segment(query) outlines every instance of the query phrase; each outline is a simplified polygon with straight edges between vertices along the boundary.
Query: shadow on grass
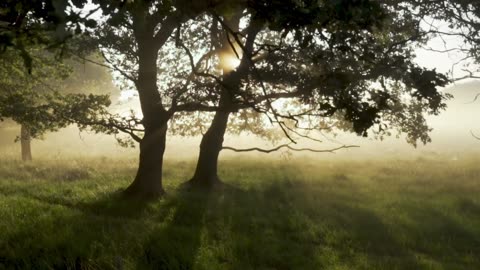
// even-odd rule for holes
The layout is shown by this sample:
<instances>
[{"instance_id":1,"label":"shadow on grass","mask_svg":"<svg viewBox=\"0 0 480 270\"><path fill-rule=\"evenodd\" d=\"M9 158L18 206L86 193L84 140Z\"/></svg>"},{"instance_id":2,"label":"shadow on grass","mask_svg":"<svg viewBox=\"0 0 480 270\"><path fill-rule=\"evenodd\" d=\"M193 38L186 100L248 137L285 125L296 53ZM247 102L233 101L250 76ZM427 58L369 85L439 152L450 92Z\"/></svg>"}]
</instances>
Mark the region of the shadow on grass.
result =
<instances>
[{"instance_id":1,"label":"shadow on grass","mask_svg":"<svg viewBox=\"0 0 480 270\"><path fill-rule=\"evenodd\" d=\"M446 215L441 209L424 208L417 205L405 206L405 210L411 220L415 220L418 222L407 224L403 224L401 229L409 238L406 244L409 248L415 250L424 257L434 261L440 262L446 269L462 269L461 264L480 264L480 257L477 256L480 254L480 234L471 227L463 223L465 220ZM467 199L461 199L457 214L466 211L468 219L472 219L478 223L480 220L480 214L475 212L479 210L477 205ZM471 269L478 268L479 265L470 267Z\"/></svg>"},{"instance_id":2,"label":"shadow on grass","mask_svg":"<svg viewBox=\"0 0 480 270\"><path fill-rule=\"evenodd\" d=\"M463 225L431 208L401 206L414 222L410 224L386 225L373 208L362 205L367 199L344 179L338 188L327 189L324 183L304 183L286 180L276 181L249 189L238 189L228 186L218 192L193 191L179 189L161 200L150 202L123 199L118 192L106 195L93 202L76 202L66 198L36 194L32 191L23 190L20 195L41 203L34 211L48 211L49 219L33 218L31 224L23 225L5 239L0 239L0 267L25 268L47 269L52 268L89 269L210 269L324 269L328 268L351 269L433 269L418 258L419 253L445 267L455 269L474 269L475 261L449 265L445 258L459 257L478 252L479 236L465 229ZM462 202L468 215L476 215L479 206L472 202ZM52 205L60 205L65 207L56 208Z\"/></svg>"},{"instance_id":3,"label":"shadow on grass","mask_svg":"<svg viewBox=\"0 0 480 270\"><path fill-rule=\"evenodd\" d=\"M260 190L242 190L229 187L220 192L208 193L180 191L176 198L176 209L170 223L152 232L144 247L144 257L139 259L138 268L147 269L295 269L321 269L332 267L362 268L359 264L364 263L365 269L384 269L390 263L398 263L405 269L423 269L409 252L396 242L389 230L372 211L350 206L350 202L341 196L330 195L316 200L310 201L303 196L304 189L295 187L296 183L281 181L264 187ZM398 261L388 260L383 264L378 260L382 258L399 258Z\"/></svg>"},{"instance_id":4,"label":"shadow on grass","mask_svg":"<svg viewBox=\"0 0 480 270\"><path fill-rule=\"evenodd\" d=\"M149 215L153 212L152 206L160 202L130 199L126 200L119 191L104 196L93 202L76 202L68 198L63 198L55 196L47 196L26 190L20 192L9 194L13 202L21 202L11 210L16 217L14 221L16 226L8 231L0 232L0 269L129 269L133 268L123 266L135 259L129 258L132 247L143 245L142 240L151 225L147 223ZM162 207L152 215L159 221L166 217L171 205L170 200L166 199L161 202Z\"/></svg>"},{"instance_id":5,"label":"shadow on grass","mask_svg":"<svg viewBox=\"0 0 480 270\"><path fill-rule=\"evenodd\" d=\"M87 215L93 215L116 218L139 218L143 216L152 214L157 217L166 215L170 209L172 201L168 196L157 199L145 199L125 197L121 189L103 195L91 201L80 200L66 196L62 196L63 194L38 193L30 187L23 187L13 190L0 187L0 194L7 196L20 196L46 204L53 206L60 206L74 210L80 211ZM155 209L156 213L150 213L154 210L149 206L162 201L162 208Z\"/></svg>"},{"instance_id":6,"label":"shadow on grass","mask_svg":"<svg viewBox=\"0 0 480 270\"><path fill-rule=\"evenodd\" d=\"M309 192L302 184L289 181L274 182L261 190L255 191L231 190L223 197L219 197L214 208L210 208L205 226L212 239L218 239L218 243L223 243L230 254L223 266L234 265L233 269L320 269L342 266L349 268L360 268L356 256L361 253L369 266L375 265L378 259L385 256L400 256L411 269L420 269L411 255L398 244L387 228L375 214L371 211L350 205L352 201L342 195L334 194L325 194L308 199Z\"/></svg>"},{"instance_id":7,"label":"shadow on grass","mask_svg":"<svg viewBox=\"0 0 480 270\"><path fill-rule=\"evenodd\" d=\"M144 244L144 256L138 260L137 269L182 269L186 270L190 269L194 269L195 260L202 241L201 237L205 222L205 213L208 207L211 207L212 198L219 195L217 192L213 192L193 190L182 188L176 194L174 200L175 209L171 221L151 232Z\"/></svg>"},{"instance_id":8,"label":"shadow on grass","mask_svg":"<svg viewBox=\"0 0 480 270\"><path fill-rule=\"evenodd\" d=\"M475 203L475 202L470 199L462 198L464 199L459 200L458 205L457 205L459 210L462 214L466 215L472 218L480 217L480 205Z\"/></svg>"}]
</instances>

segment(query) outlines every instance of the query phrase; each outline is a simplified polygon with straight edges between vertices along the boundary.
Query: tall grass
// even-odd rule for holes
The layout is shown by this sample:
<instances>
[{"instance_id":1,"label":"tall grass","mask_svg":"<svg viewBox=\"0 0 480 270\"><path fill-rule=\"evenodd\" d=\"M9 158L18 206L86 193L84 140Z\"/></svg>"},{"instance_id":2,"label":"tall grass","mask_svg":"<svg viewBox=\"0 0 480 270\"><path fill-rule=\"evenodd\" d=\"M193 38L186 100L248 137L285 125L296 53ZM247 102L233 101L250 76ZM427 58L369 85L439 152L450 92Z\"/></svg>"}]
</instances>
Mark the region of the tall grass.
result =
<instances>
[{"instance_id":1,"label":"tall grass","mask_svg":"<svg viewBox=\"0 0 480 270\"><path fill-rule=\"evenodd\" d=\"M226 160L221 163L221 177L229 185L223 190L210 193L180 189L181 184L191 176L195 163L188 161L167 162L164 175L167 196L155 201L124 201L118 193L129 184L135 174L136 160L93 159L43 160L27 163L5 159L0 161L0 269L266 269L480 269L480 161L474 157L460 161L436 159L367 161L338 161L330 162L310 160L288 161L250 160Z\"/></svg>"}]
</instances>

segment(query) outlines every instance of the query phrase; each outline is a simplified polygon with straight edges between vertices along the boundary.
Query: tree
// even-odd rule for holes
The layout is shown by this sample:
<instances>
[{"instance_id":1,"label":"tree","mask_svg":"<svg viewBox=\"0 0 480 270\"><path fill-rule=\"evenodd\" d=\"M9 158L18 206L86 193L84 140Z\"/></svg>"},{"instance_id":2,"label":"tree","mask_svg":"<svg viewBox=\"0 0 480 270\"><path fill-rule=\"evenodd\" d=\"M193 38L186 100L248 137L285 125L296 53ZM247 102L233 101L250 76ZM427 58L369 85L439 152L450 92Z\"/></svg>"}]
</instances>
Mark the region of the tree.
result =
<instances>
[{"instance_id":1,"label":"tree","mask_svg":"<svg viewBox=\"0 0 480 270\"><path fill-rule=\"evenodd\" d=\"M233 112L249 109L268 115L271 122L279 125L287 137L297 127L301 117L310 116L331 118L340 116L359 134L366 136L370 128L376 126L380 133L386 133L391 126L409 134L410 142L429 140L423 114L427 112L436 114L443 108L445 96L436 90L447 83L447 79L434 71L422 69L413 63L412 45L426 40L417 20L409 14L409 6L402 2L344 1L215 1L201 2L179 1L171 3L152 1L129 1L125 2L95 1L108 20L92 33L111 67L127 81L126 85L138 90L143 116L144 135L134 137L140 144L140 165L134 181L125 192L131 195L156 196L164 193L161 180L163 157L168 122L177 112L215 112L214 119L202 142L199 164L194 180L206 185L217 182L216 166L229 116ZM308 109L296 115L278 110L272 102L289 97ZM222 55L227 50L234 53L239 66L228 71L211 63L226 62ZM247 27L240 27L242 21L247 23ZM286 122L294 122L293 127Z\"/></svg>"},{"instance_id":2,"label":"tree","mask_svg":"<svg viewBox=\"0 0 480 270\"><path fill-rule=\"evenodd\" d=\"M32 138L38 138L47 132L55 131L74 123L78 124L83 128L87 128L82 123L89 121L100 113L106 113L106 108L110 103L109 97L105 95L96 95L74 94L72 89L66 89L64 80L69 76L71 71L69 67L59 62L51 55L40 49L34 51L30 48L28 53L32 60L32 68L31 74L25 69L18 51L9 49L1 55L2 60L0 67L0 118L9 118L21 125L21 132L20 136L22 159L27 161L32 159L30 142ZM57 90L63 88L61 93Z\"/></svg>"},{"instance_id":3,"label":"tree","mask_svg":"<svg viewBox=\"0 0 480 270\"><path fill-rule=\"evenodd\" d=\"M197 111L197 104L177 104L178 92L163 91L159 92L158 84L159 78L159 55L168 42L175 31L181 24L195 18L206 11L228 4L234 1L190 1L180 0L175 2L153 1L127 1L119 3L118 1L93 1L100 8L107 19L105 24L92 34L97 37L97 41L101 49L114 70L130 81L138 92L143 116L142 123L144 130L143 138L135 138L140 144L139 168L133 183L126 189L126 195L157 196L164 193L162 182L162 168L168 122L177 111ZM170 107L165 106L165 96L169 97L171 102Z\"/></svg>"},{"instance_id":4,"label":"tree","mask_svg":"<svg viewBox=\"0 0 480 270\"><path fill-rule=\"evenodd\" d=\"M83 9L89 1L83 0L67 1L45 0L7 0L0 3L0 58L4 60L2 68L5 73L0 77L2 92L0 98L2 102L0 110L0 117L9 117L22 124L20 140L22 147L23 159L31 159L30 139L37 137L48 131L55 131L75 122L81 129L92 128L94 131L117 135L124 126L116 125L118 116L110 114L106 107L111 103L106 95L89 95L79 94L78 90L66 89L68 83L81 83L71 77L68 82L63 80L67 72L67 65L62 63L66 58L67 52L76 51L75 56L80 57L91 53L96 47L85 46L89 37L83 34L86 30L96 27L96 21L89 17L97 11L93 9L84 14ZM17 63L22 59L25 70ZM84 88L90 82L82 81ZM57 90L61 88L62 95ZM39 70L33 71L34 66ZM75 62L69 61L70 65Z\"/></svg>"},{"instance_id":5,"label":"tree","mask_svg":"<svg viewBox=\"0 0 480 270\"><path fill-rule=\"evenodd\" d=\"M2 95L5 100L12 101L13 97L22 95L25 99L20 102L27 104L37 104L42 102L42 96L47 92L45 79L50 80L59 78L65 76L68 72L64 66L51 61L46 57L41 56L39 52L35 52L37 57L30 56L32 61L31 66L36 65L37 69L34 74L28 74L26 69L22 65L20 56L14 51L10 50L2 54L2 63L0 67L2 74L0 81L2 91ZM32 160L31 146L30 144L32 131L35 135L43 133L43 130L54 129L54 126L49 127L41 126L33 121L21 120L23 117L28 118L27 114L32 112L23 111L18 108L17 111L11 111L10 117L15 118L21 127L19 139L21 147L22 160L27 161Z\"/></svg>"},{"instance_id":6,"label":"tree","mask_svg":"<svg viewBox=\"0 0 480 270\"><path fill-rule=\"evenodd\" d=\"M207 54L221 63L226 56L237 58L238 66L228 72L218 73L214 65L201 70L196 69L199 64L192 64L195 75L201 79L194 80L196 92L204 93L204 97L196 95L195 99L216 105L216 113L210 127L203 137L197 167L191 183L202 186L214 186L219 183L217 172L218 157L230 114L242 109L249 108L268 115L271 121L279 125L286 136L294 142L292 135L299 134L300 123L307 124L306 117L322 119L335 117L345 123L347 128L360 135L367 136L372 127L376 127L378 136L386 135L392 128L407 133L409 142L416 145L417 139L425 143L430 140L424 114L429 113L437 114L445 107L444 100L449 97L438 91L437 87L445 86L448 82L446 77L434 71L421 68L414 63L413 44L424 42L427 35L420 27L420 18L409 16L403 3L395 4L367 1L258 1L250 5L238 5L236 12L230 9L221 14L212 12L213 29L221 25L223 40L221 48L210 45L216 52ZM277 100L292 99L297 103L296 109L281 111L273 105ZM240 21L247 22L245 27L240 27ZM217 89L212 100L212 89Z\"/></svg>"},{"instance_id":7,"label":"tree","mask_svg":"<svg viewBox=\"0 0 480 270\"><path fill-rule=\"evenodd\" d=\"M96 27L96 21L90 18L94 11L82 15L81 11L89 1L84 0L66 1L48 0L5 0L0 3L0 53L5 52L8 47L19 52L24 62L25 67L31 72L33 59L29 53L29 47L35 47L41 45L50 50L54 50L61 56L66 48L66 41L83 32L83 28Z\"/></svg>"}]
</instances>

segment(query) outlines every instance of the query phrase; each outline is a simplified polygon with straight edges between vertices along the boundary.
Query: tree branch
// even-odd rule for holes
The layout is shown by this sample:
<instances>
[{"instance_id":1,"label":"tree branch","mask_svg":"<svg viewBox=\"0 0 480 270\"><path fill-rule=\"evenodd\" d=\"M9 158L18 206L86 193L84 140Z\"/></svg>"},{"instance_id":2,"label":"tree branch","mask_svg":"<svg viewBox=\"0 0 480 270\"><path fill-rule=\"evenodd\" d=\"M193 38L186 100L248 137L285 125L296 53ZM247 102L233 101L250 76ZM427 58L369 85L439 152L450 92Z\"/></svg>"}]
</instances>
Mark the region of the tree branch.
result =
<instances>
[{"instance_id":1,"label":"tree branch","mask_svg":"<svg viewBox=\"0 0 480 270\"><path fill-rule=\"evenodd\" d=\"M167 41L170 37L177 26L181 23L182 19L178 14L174 14L167 17L162 21L161 26L161 27L157 32L153 38L156 48L161 48Z\"/></svg>"},{"instance_id":2,"label":"tree branch","mask_svg":"<svg viewBox=\"0 0 480 270\"><path fill-rule=\"evenodd\" d=\"M472 132L474 131L470 131L471 134L475 139L480 140L480 137L479 137Z\"/></svg>"},{"instance_id":3,"label":"tree branch","mask_svg":"<svg viewBox=\"0 0 480 270\"><path fill-rule=\"evenodd\" d=\"M116 66L106 55L101 49L100 52L105 61L110 65L110 69L117 71L123 76L129 80L133 82L137 81L135 80L137 79L130 74ZM89 60L85 59L83 59L87 61ZM95 62L89 61L90 62L94 63Z\"/></svg>"},{"instance_id":4,"label":"tree branch","mask_svg":"<svg viewBox=\"0 0 480 270\"><path fill-rule=\"evenodd\" d=\"M284 144L271 149L264 149L256 147L252 148L243 149L239 149L227 146L225 146L221 149L226 150L230 150L236 152L251 152L255 151L265 153L269 153L277 151L286 148L290 150L298 152L305 151L317 153L334 153L339 150L343 149L356 148L360 147L361 146L353 145L344 145L336 148L321 150L314 149L308 148L296 148L292 147L288 144Z\"/></svg>"}]
</instances>

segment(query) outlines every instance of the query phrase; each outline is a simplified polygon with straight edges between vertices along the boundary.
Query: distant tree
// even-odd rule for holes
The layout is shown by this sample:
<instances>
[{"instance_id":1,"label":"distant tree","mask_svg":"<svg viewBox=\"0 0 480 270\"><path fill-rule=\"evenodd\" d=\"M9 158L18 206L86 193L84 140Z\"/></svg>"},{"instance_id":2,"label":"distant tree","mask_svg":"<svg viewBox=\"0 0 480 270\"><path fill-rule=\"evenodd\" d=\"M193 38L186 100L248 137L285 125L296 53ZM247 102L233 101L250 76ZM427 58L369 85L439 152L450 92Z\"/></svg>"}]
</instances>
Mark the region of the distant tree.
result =
<instances>
[{"instance_id":1,"label":"distant tree","mask_svg":"<svg viewBox=\"0 0 480 270\"><path fill-rule=\"evenodd\" d=\"M86 46L89 37L84 35L85 31L96 26L96 21L89 17L97 10L86 11L87 0L64 1L50 0L5 0L0 3L0 56L4 73L0 75L1 86L0 105L0 117L11 118L22 125L20 138L24 159L31 159L30 138L37 137L48 131L53 131L70 124L74 123L83 129L92 128L94 131L117 135L119 131L116 118L120 116L110 114L106 108L110 102L106 95L88 95L79 93L78 89L84 89L94 90L95 94L104 94L104 89L97 91L102 85L98 80L92 84L84 78L79 80L72 76L66 81L64 80L70 68L63 61L72 56L71 52L75 51L75 56L80 58L85 55L91 54L95 47ZM77 84L75 91L69 83ZM68 60L69 64L75 66L75 62ZM23 61L23 67L18 64ZM34 72L33 67L39 68Z\"/></svg>"},{"instance_id":2,"label":"distant tree","mask_svg":"<svg viewBox=\"0 0 480 270\"><path fill-rule=\"evenodd\" d=\"M95 95L75 94L71 84L69 90L65 80L71 73L71 67L57 61L54 57L42 50L28 51L32 61L32 67L36 67L30 74L24 66L22 58L16 50L10 50L1 54L0 73L0 118L10 118L22 126L19 138L21 146L22 159L26 161L32 159L31 146L31 139L40 137L47 132L55 131L68 125L83 123L90 120L100 112L105 113L106 108L110 103L109 97L105 95ZM78 79L75 83L79 83Z\"/></svg>"}]
</instances>

